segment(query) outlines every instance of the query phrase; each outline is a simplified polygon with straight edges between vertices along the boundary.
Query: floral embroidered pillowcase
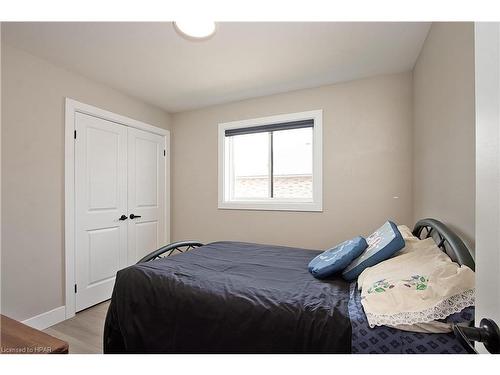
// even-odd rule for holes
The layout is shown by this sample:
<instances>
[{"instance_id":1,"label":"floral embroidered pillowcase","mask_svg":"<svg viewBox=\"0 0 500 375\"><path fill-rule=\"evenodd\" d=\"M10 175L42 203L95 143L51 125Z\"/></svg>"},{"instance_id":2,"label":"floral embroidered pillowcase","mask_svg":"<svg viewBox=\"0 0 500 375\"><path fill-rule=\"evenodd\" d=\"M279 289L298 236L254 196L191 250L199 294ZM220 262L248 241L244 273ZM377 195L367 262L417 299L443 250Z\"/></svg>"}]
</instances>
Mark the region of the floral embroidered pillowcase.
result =
<instances>
[{"instance_id":1,"label":"floral embroidered pillowcase","mask_svg":"<svg viewBox=\"0 0 500 375\"><path fill-rule=\"evenodd\" d=\"M407 330L421 332L446 332L450 330L450 325L438 321L460 311L469 306L474 305L474 273L470 268L456 264L443 252L436 245L433 239L429 239L407 242L405 247L398 255L365 270L358 278L358 286L361 290L362 305L367 316L370 326L385 325Z\"/></svg>"}]
</instances>

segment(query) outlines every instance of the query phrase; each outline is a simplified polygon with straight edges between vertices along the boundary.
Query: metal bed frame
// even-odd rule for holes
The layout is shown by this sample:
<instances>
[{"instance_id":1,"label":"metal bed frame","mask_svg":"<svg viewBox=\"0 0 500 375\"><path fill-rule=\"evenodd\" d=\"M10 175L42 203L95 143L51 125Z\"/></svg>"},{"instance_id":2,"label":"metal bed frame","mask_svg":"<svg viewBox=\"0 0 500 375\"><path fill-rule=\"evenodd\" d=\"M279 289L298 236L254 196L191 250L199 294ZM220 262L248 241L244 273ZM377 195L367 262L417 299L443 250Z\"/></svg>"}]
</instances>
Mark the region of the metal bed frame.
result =
<instances>
[{"instance_id":1,"label":"metal bed frame","mask_svg":"<svg viewBox=\"0 0 500 375\"><path fill-rule=\"evenodd\" d=\"M136 264L152 261L152 260L166 257L170 256L174 254L184 253L185 252L204 245L203 243L196 241L189 240L187 241L181 241L172 243L162 247L159 249L147 255L139 260Z\"/></svg>"},{"instance_id":2,"label":"metal bed frame","mask_svg":"<svg viewBox=\"0 0 500 375\"><path fill-rule=\"evenodd\" d=\"M417 222L413 230L413 234L422 240L424 234L426 238L433 237L438 246L443 251L455 262L461 265L466 265L474 271L475 269L475 263L468 248L458 236L443 223L435 219L427 218L428 219L423 219Z\"/></svg>"},{"instance_id":3,"label":"metal bed frame","mask_svg":"<svg viewBox=\"0 0 500 375\"><path fill-rule=\"evenodd\" d=\"M413 230L413 234L420 239L425 238L433 237L439 248L449 255L451 259L461 265L466 265L475 271L475 263L467 247L461 239L443 223L435 219L427 218L417 222ZM203 246L204 244L198 241L190 240L171 243L156 250L145 256L137 262L137 264L146 262L184 252Z\"/></svg>"}]
</instances>

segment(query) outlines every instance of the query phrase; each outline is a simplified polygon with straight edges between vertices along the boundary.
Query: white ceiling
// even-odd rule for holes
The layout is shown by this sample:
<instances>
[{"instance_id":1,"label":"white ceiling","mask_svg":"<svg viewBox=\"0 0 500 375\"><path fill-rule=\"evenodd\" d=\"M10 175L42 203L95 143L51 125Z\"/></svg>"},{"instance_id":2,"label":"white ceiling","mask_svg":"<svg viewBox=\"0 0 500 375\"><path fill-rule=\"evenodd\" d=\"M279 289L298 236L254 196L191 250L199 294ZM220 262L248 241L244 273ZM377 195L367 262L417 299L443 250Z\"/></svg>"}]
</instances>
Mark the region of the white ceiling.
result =
<instances>
[{"instance_id":1,"label":"white ceiling","mask_svg":"<svg viewBox=\"0 0 500 375\"><path fill-rule=\"evenodd\" d=\"M208 41L194 42L183 39L174 30L171 23L3 23L3 34L6 42L74 71L171 112L176 112L210 105L383 74L407 71L412 69L430 27L430 23L298 23L219 23L216 35Z\"/></svg>"}]
</instances>

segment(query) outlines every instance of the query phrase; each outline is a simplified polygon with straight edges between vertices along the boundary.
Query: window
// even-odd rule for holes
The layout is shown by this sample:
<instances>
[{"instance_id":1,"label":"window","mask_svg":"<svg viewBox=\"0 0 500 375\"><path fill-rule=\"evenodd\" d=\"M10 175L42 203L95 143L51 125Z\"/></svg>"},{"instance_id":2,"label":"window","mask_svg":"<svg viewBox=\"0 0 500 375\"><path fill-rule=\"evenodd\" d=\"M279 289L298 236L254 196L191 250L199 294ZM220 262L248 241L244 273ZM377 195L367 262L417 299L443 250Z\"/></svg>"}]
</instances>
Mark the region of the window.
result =
<instances>
[{"instance_id":1,"label":"window","mask_svg":"<svg viewBox=\"0 0 500 375\"><path fill-rule=\"evenodd\" d=\"M322 211L322 181L322 112L320 110L219 124L219 208L228 209L296 210L301 211Z\"/></svg>"}]
</instances>

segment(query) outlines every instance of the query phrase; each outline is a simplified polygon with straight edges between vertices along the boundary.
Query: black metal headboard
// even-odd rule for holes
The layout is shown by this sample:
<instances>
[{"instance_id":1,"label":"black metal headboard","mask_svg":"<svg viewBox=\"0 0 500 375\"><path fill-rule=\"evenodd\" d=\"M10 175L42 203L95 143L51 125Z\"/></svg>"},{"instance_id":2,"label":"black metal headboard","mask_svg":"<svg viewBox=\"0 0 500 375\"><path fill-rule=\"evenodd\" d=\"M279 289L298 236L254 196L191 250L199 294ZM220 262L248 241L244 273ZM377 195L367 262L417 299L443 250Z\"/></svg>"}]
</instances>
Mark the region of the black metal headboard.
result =
<instances>
[{"instance_id":1,"label":"black metal headboard","mask_svg":"<svg viewBox=\"0 0 500 375\"><path fill-rule=\"evenodd\" d=\"M441 222L435 219L426 218L428 219L423 219L417 222L413 230L413 234L420 239L432 237L436 242L439 248L440 248L455 262L461 265L466 265L474 271L475 269L475 263L468 248L464 243L454 232Z\"/></svg>"}]
</instances>

